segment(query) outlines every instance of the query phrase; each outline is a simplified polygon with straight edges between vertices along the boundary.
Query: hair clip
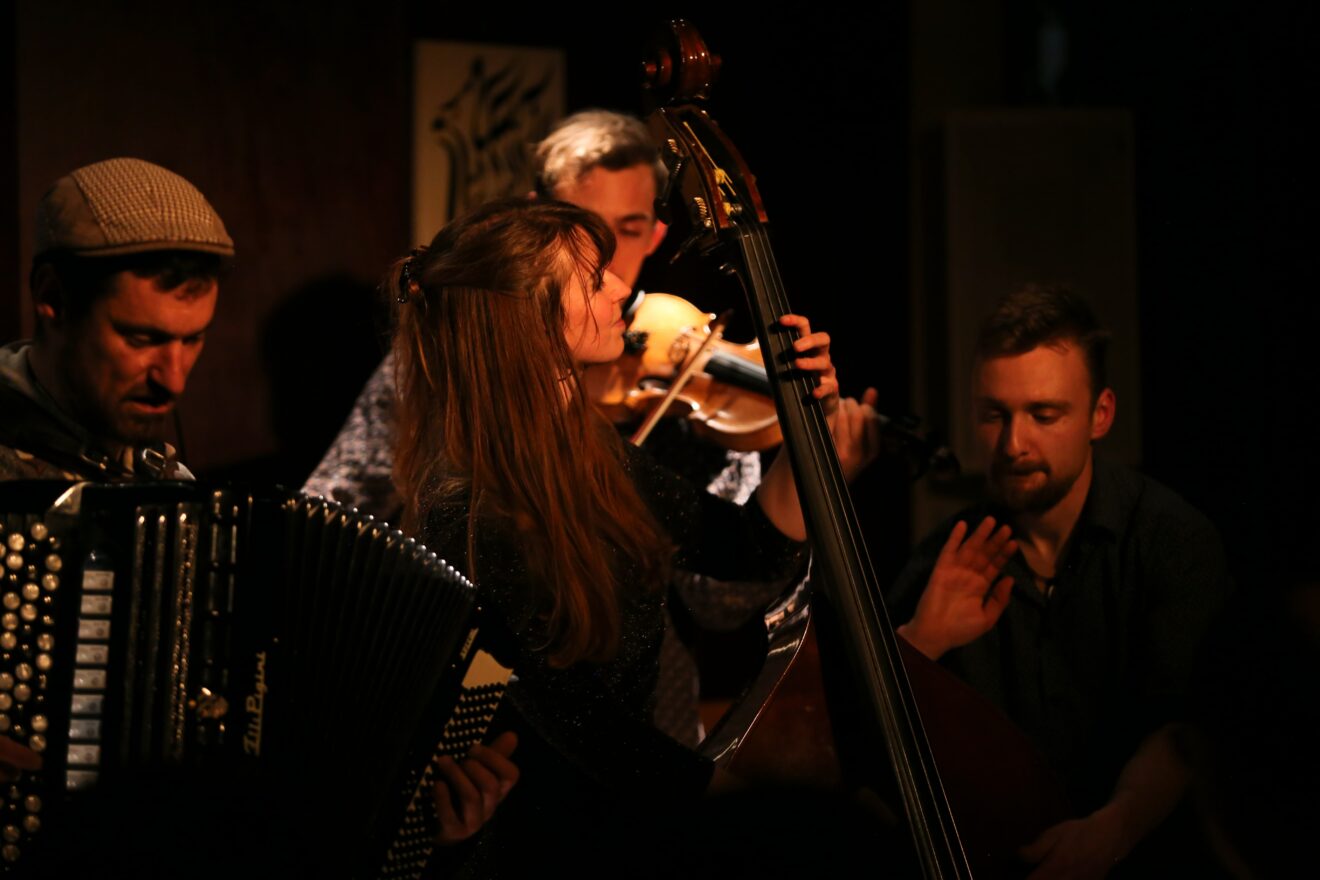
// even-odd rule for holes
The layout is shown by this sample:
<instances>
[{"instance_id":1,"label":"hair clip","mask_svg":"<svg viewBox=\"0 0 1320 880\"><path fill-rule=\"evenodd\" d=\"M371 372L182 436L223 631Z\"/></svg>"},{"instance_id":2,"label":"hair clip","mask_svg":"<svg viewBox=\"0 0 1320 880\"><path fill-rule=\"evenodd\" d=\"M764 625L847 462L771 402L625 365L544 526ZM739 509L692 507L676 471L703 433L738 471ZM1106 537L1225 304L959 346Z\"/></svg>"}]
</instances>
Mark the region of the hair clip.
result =
<instances>
[{"instance_id":1,"label":"hair clip","mask_svg":"<svg viewBox=\"0 0 1320 880\"><path fill-rule=\"evenodd\" d=\"M426 252L426 248L419 247L414 249L403 262L400 274L400 281L397 302L401 304L407 303L415 294L420 293L420 285L412 279L411 269L415 260Z\"/></svg>"}]
</instances>

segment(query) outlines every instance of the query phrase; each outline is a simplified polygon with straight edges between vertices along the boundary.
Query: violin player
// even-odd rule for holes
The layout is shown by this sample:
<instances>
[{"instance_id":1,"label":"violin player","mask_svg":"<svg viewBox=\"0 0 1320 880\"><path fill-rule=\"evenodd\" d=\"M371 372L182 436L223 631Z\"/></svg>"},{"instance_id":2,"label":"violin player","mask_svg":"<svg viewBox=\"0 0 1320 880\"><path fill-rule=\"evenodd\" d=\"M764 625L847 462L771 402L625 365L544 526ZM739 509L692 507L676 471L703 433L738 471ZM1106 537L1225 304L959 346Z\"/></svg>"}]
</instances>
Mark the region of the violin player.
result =
<instances>
[{"instance_id":1,"label":"violin player","mask_svg":"<svg viewBox=\"0 0 1320 880\"><path fill-rule=\"evenodd\" d=\"M596 214L558 200L503 199L489 203L444 227L429 246L395 263L383 287L397 293L394 355L399 371L397 478L405 502L404 529L471 574L483 609L482 638L487 650L516 674L491 728L518 731L521 778L463 866L467 876L522 876L570 866L590 877L609 869L637 876L685 876L708 845L705 831L737 821L741 812L701 796L729 793L729 774L655 729L647 709L658 669L669 561L720 576L768 577L797 563L807 535L787 455L779 453L751 501L740 507L701 490L620 437L582 388L582 366L616 360L624 346L626 285L608 270L613 235ZM829 414L841 461L860 462L868 418L857 403L839 399L827 334L812 331L805 317L784 314L778 323L794 330L793 368L820 378L811 392Z\"/></svg>"},{"instance_id":2,"label":"violin player","mask_svg":"<svg viewBox=\"0 0 1320 880\"><path fill-rule=\"evenodd\" d=\"M632 292L645 260L660 246L667 230L655 213L655 199L667 176L648 128L635 117L602 110L585 110L564 118L532 151L537 197L559 199L587 209L602 218L615 237L615 251L608 268ZM302 489L307 493L337 500L389 521L396 522L402 504L393 482L395 435L393 358L388 355L364 388L342 430ZM760 454L720 449L689 436L679 425L670 425L647 445L663 464L706 486L712 494L743 504L761 482ZM779 596L793 579L764 583L728 583L676 570L668 608L678 607L700 628L725 631L741 625ZM655 725L678 741L694 747L699 739L697 662L678 635L671 619L666 631L654 712Z\"/></svg>"},{"instance_id":3,"label":"violin player","mask_svg":"<svg viewBox=\"0 0 1320 880\"><path fill-rule=\"evenodd\" d=\"M1186 866L1195 855L1173 829L1164 829L1121 864L1176 809L1189 776L1174 747L1195 652L1232 587L1221 542L1211 522L1169 489L1094 452L1116 417L1116 398L1104 375L1107 336L1084 300L1063 287L1028 285L1003 298L982 327L976 352L972 393L976 436L988 460L987 502L962 511L920 544L891 591L890 606L901 635L927 656L942 663L1005 712L1037 744L1069 793L1080 818L1051 827L1021 852L1035 878L1119 876L1161 865Z\"/></svg>"}]
</instances>

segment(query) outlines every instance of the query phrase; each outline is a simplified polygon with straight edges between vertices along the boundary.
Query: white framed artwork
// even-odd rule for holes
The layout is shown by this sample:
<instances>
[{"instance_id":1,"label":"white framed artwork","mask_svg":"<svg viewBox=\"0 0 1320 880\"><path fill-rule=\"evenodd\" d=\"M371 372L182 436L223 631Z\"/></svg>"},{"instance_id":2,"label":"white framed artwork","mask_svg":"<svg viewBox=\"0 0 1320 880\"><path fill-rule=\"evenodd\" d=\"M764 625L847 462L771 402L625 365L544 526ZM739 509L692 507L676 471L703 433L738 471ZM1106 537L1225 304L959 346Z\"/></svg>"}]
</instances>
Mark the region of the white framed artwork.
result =
<instances>
[{"instance_id":1,"label":"white framed artwork","mask_svg":"<svg viewBox=\"0 0 1320 880\"><path fill-rule=\"evenodd\" d=\"M424 40L415 44L414 91L413 237L416 243L427 243L449 219L494 198L531 191L530 150L565 113L565 59L562 50Z\"/></svg>"}]
</instances>

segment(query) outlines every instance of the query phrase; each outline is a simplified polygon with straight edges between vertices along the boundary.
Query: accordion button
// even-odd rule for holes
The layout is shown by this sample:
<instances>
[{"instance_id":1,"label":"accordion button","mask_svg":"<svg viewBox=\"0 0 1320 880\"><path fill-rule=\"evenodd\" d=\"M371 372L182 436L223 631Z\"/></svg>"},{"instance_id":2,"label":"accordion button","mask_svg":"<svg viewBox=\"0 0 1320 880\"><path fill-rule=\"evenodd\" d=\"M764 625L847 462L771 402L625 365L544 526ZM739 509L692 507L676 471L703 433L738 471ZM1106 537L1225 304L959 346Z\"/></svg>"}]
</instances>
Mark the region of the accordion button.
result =
<instances>
[{"instance_id":1,"label":"accordion button","mask_svg":"<svg viewBox=\"0 0 1320 880\"><path fill-rule=\"evenodd\" d=\"M62 558L57 554L51 553L45 559L45 565L46 569L52 572L57 572L61 570L62 566Z\"/></svg>"},{"instance_id":2,"label":"accordion button","mask_svg":"<svg viewBox=\"0 0 1320 880\"><path fill-rule=\"evenodd\" d=\"M42 801L38 795L33 794L25 797L23 803L24 809L30 813L38 813L42 808Z\"/></svg>"},{"instance_id":3,"label":"accordion button","mask_svg":"<svg viewBox=\"0 0 1320 880\"><path fill-rule=\"evenodd\" d=\"M113 600L111 596L105 595L88 595L84 594L82 598L81 605L81 613L87 615L107 615L111 614Z\"/></svg>"},{"instance_id":4,"label":"accordion button","mask_svg":"<svg viewBox=\"0 0 1320 880\"><path fill-rule=\"evenodd\" d=\"M68 746L67 763L72 766L95 766L100 764L100 745L72 745Z\"/></svg>"},{"instance_id":5,"label":"accordion button","mask_svg":"<svg viewBox=\"0 0 1320 880\"><path fill-rule=\"evenodd\" d=\"M17 609L21 603L21 599L18 593L14 592L8 592L4 594L2 601L5 608L12 611Z\"/></svg>"},{"instance_id":6,"label":"accordion button","mask_svg":"<svg viewBox=\"0 0 1320 880\"><path fill-rule=\"evenodd\" d=\"M48 726L48 719L42 715L34 715L31 719L30 724L33 731L39 733L44 732Z\"/></svg>"},{"instance_id":7,"label":"accordion button","mask_svg":"<svg viewBox=\"0 0 1320 880\"><path fill-rule=\"evenodd\" d=\"M6 556L5 563L11 570L20 570L23 566L23 557L17 553L11 553Z\"/></svg>"},{"instance_id":8,"label":"accordion button","mask_svg":"<svg viewBox=\"0 0 1320 880\"><path fill-rule=\"evenodd\" d=\"M71 712L75 715L101 715L103 710L103 696L96 694L84 694L74 693L71 702Z\"/></svg>"},{"instance_id":9,"label":"accordion button","mask_svg":"<svg viewBox=\"0 0 1320 880\"><path fill-rule=\"evenodd\" d=\"M14 686L14 680L13 675L7 672L0 673L0 690L8 690Z\"/></svg>"},{"instance_id":10,"label":"accordion button","mask_svg":"<svg viewBox=\"0 0 1320 880\"><path fill-rule=\"evenodd\" d=\"M0 619L0 626L5 630L15 630L19 624L18 615L12 612L7 612Z\"/></svg>"},{"instance_id":11,"label":"accordion button","mask_svg":"<svg viewBox=\"0 0 1320 880\"><path fill-rule=\"evenodd\" d=\"M58 589L59 585L59 577L52 573L47 573L42 576L41 582L44 589L52 592Z\"/></svg>"},{"instance_id":12,"label":"accordion button","mask_svg":"<svg viewBox=\"0 0 1320 880\"><path fill-rule=\"evenodd\" d=\"M21 838L21 831L16 825L6 825L3 829L3 836L4 840L10 843L17 843Z\"/></svg>"},{"instance_id":13,"label":"accordion button","mask_svg":"<svg viewBox=\"0 0 1320 880\"><path fill-rule=\"evenodd\" d=\"M37 646L40 651L50 652L54 646L54 637L49 633L43 633L37 636L36 642Z\"/></svg>"},{"instance_id":14,"label":"accordion button","mask_svg":"<svg viewBox=\"0 0 1320 880\"><path fill-rule=\"evenodd\" d=\"M38 614L36 606L30 603L24 603L21 607L19 613L22 620L29 622L33 621L37 618Z\"/></svg>"},{"instance_id":15,"label":"accordion button","mask_svg":"<svg viewBox=\"0 0 1320 880\"><path fill-rule=\"evenodd\" d=\"M70 740L77 741L99 741L101 737L101 722L94 718L76 718L70 720L69 733Z\"/></svg>"},{"instance_id":16,"label":"accordion button","mask_svg":"<svg viewBox=\"0 0 1320 880\"><path fill-rule=\"evenodd\" d=\"M33 540L38 541L44 540L49 535L49 529L43 522L34 522L31 526L29 532Z\"/></svg>"},{"instance_id":17,"label":"accordion button","mask_svg":"<svg viewBox=\"0 0 1320 880\"><path fill-rule=\"evenodd\" d=\"M0 858L2 858L7 862L15 862L21 857L21 852L19 848L11 843L0 847Z\"/></svg>"},{"instance_id":18,"label":"accordion button","mask_svg":"<svg viewBox=\"0 0 1320 880\"><path fill-rule=\"evenodd\" d=\"M90 770L79 770L69 769L66 774L66 783L65 787L67 791L78 791L85 790L95 785L99 775L98 771Z\"/></svg>"},{"instance_id":19,"label":"accordion button","mask_svg":"<svg viewBox=\"0 0 1320 880\"><path fill-rule=\"evenodd\" d=\"M52 660L50 654L44 653L39 653L36 658L35 663L36 668L40 671L50 671L52 664Z\"/></svg>"},{"instance_id":20,"label":"accordion button","mask_svg":"<svg viewBox=\"0 0 1320 880\"><path fill-rule=\"evenodd\" d=\"M93 569L84 569L82 580L83 590L89 592L109 592L113 590L115 577L113 570Z\"/></svg>"},{"instance_id":21,"label":"accordion button","mask_svg":"<svg viewBox=\"0 0 1320 880\"><path fill-rule=\"evenodd\" d=\"M27 545L24 536L18 532L13 532L9 534L6 542L9 549L16 552L21 550Z\"/></svg>"},{"instance_id":22,"label":"accordion button","mask_svg":"<svg viewBox=\"0 0 1320 880\"><path fill-rule=\"evenodd\" d=\"M13 697L7 692L0 692L0 711L7 711L13 706Z\"/></svg>"},{"instance_id":23,"label":"accordion button","mask_svg":"<svg viewBox=\"0 0 1320 880\"><path fill-rule=\"evenodd\" d=\"M22 824L23 829L30 834L34 834L40 830L41 826L40 819L34 815L29 815L24 817Z\"/></svg>"},{"instance_id":24,"label":"accordion button","mask_svg":"<svg viewBox=\"0 0 1320 880\"><path fill-rule=\"evenodd\" d=\"M31 695L31 689L27 684L21 683L15 686L13 691L15 699L20 702L26 701Z\"/></svg>"},{"instance_id":25,"label":"accordion button","mask_svg":"<svg viewBox=\"0 0 1320 880\"><path fill-rule=\"evenodd\" d=\"M109 650L107 645L80 645L76 647L75 663L81 666L102 666L107 664Z\"/></svg>"},{"instance_id":26,"label":"accordion button","mask_svg":"<svg viewBox=\"0 0 1320 880\"><path fill-rule=\"evenodd\" d=\"M34 672L32 665L27 663L20 663L15 666L14 673L17 679L21 681L30 680Z\"/></svg>"},{"instance_id":27,"label":"accordion button","mask_svg":"<svg viewBox=\"0 0 1320 880\"><path fill-rule=\"evenodd\" d=\"M105 670L74 668L74 690L82 690L105 691L107 683L107 675Z\"/></svg>"},{"instance_id":28,"label":"accordion button","mask_svg":"<svg viewBox=\"0 0 1320 880\"><path fill-rule=\"evenodd\" d=\"M11 650L17 646L17 637L13 632L5 631L0 634L0 648L7 650Z\"/></svg>"},{"instance_id":29,"label":"accordion button","mask_svg":"<svg viewBox=\"0 0 1320 880\"><path fill-rule=\"evenodd\" d=\"M108 640L110 636L110 621L106 620L80 618L78 626L78 638L84 640Z\"/></svg>"},{"instance_id":30,"label":"accordion button","mask_svg":"<svg viewBox=\"0 0 1320 880\"><path fill-rule=\"evenodd\" d=\"M23 586L21 595L24 600L31 602L35 602L40 596L40 589L36 583L32 582L26 582Z\"/></svg>"},{"instance_id":31,"label":"accordion button","mask_svg":"<svg viewBox=\"0 0 1320 880\"><path fill-rule=\"evenodd\" d=\"M46 738L40 734L34 734L29 738L28 745L33 751L38 753L42 752L46 749L47 743Z\"/></svg>"}]
</instances>

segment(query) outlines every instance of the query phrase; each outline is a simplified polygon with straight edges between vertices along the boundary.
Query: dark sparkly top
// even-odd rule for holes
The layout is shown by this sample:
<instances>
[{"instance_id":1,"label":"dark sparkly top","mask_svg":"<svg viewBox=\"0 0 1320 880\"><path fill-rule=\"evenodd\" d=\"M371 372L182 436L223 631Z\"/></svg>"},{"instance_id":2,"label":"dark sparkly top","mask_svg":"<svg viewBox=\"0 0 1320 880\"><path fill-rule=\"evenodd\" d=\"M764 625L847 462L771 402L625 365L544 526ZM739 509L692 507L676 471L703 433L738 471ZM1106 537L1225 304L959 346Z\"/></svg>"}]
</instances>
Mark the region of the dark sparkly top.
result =
<instances>
[{"instance_id":1,"label":"dark sparkly top","mask_svg":"<svg viewBox=\"0 0 1320 880\"><path fill-rule=\"evenodd\" d=\"M664 591L648 592L637 587L643 580L636 571L620 571L621 640L617 657L605 664L579 663L562 670L548 664L544 623L534 615L527 571L508 532L490 524L480 525L476 542L476 566L466 564L466 508L448 504L432 512L425 537L427 545L474 576L484 613L480 641L500 662L516 671L507 698L526 726L571 767L585 788L635 795L695 795L704 790L712 771L710 762L676 743L650 725L648 701L655 685L664 621ZM792 571L805 545L787 539L771 524L754 500L741 507L711 496L654 462L646 453L628 445L624 465L639 494L678 547L675 565L721 578L771 578ZM536 768L525 763L537 750L520 746L518 758L523 776L518 789L537 789Z\"/></svg>"}]
</instances>

